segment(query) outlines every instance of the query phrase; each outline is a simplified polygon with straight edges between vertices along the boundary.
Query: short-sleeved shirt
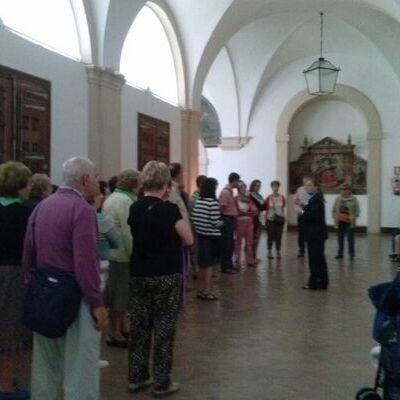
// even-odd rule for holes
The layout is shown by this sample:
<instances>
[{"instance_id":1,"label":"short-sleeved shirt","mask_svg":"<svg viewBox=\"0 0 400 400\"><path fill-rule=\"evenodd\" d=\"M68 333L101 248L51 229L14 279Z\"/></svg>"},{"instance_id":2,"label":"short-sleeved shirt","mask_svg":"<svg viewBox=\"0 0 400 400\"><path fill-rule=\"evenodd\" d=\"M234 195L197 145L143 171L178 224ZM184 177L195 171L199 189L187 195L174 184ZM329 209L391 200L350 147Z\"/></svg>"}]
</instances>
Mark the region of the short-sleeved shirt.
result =
<instances>
[{"instance_id":1,"label":"short-sleeved shirt","mask_svg":"<svg viewBox=\"0 0 400 400\"><path fill-rule=\"evenodd\" d=\"M136 276L161 276L182 273L183 263L183 251L180 238L176 232L175 227L176 223L182 219L178 206L168 201L165 202L158 198L149 196L145 196L131 206L128 222L131 229L133 240L133 250L131 260L131 275Z\"/></svg>"}]
</instances>

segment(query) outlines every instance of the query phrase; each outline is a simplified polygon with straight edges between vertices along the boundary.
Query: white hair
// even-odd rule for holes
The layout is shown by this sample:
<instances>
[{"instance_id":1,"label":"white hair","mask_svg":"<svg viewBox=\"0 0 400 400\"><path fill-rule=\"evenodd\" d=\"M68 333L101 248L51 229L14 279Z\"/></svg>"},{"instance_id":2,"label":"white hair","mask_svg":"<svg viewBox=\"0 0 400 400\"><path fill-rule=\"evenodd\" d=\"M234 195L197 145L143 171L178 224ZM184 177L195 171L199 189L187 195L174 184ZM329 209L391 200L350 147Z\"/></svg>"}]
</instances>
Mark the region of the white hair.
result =
<instances>
[{"instance_id":1,"label":"white hair","mask_svg":"<svg viewBox=\"0 0 400 400\"><path fill-rule=\"evenodd\" d=\"M74 157L67 160L63 165L63 181L65 185L69 186L73 186L80 183L81 179L86 176L94 177L96 170L94 163L90 160L84 157Z\"/></svg>"}]
</instances>

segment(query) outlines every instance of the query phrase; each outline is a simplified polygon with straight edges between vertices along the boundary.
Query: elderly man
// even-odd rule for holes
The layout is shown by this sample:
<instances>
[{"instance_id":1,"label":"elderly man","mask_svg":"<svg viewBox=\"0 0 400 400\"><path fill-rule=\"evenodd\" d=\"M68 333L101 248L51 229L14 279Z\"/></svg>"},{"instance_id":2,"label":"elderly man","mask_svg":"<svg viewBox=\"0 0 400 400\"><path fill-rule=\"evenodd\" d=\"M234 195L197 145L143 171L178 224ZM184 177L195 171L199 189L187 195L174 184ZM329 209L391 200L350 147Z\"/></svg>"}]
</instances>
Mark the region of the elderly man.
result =
<instances>
[{"instance_id":1,"label":"elderly man","mask_svg":"<svg viewBox=\"0 0 400 400\"><path fill-rule=\"evenodd\" d=\"M64 337L51 339L35 333L32 368L32 383L31 400L57 400L59 388L63 385L65 400L99 400L99 371L98 366L100 343L100 331L106 328L108 321L107 312L103 305L96 248L97 227L95 213L86 200L95 195L97 190L97 175L95 165L86 158L76 157L65 162L63 166L63 178L65 186L59 188L57 192L43 201L29 222L25 240L23 263L26 280L28 280L36 264L39 268L49 266L73 273L82 293L82 301L77 318L68 329Z\"/></svg>"},{"instance_id":2,"label":"elderly man","mask_svg":"<svg viewBox=\"0 0 400 400\"><path fill-rule=\"evenodd\" d=\"M298 230L298 246L299 248L298 257L304 257L305 251L305 243L304 222L303 209L308 203L311 197L307 192L305 188L305 184L310 179L307 177L303 177L303 185L297 189L294 201L295 201L295 209L297 214Z\"/></svg>"}]
</instances>

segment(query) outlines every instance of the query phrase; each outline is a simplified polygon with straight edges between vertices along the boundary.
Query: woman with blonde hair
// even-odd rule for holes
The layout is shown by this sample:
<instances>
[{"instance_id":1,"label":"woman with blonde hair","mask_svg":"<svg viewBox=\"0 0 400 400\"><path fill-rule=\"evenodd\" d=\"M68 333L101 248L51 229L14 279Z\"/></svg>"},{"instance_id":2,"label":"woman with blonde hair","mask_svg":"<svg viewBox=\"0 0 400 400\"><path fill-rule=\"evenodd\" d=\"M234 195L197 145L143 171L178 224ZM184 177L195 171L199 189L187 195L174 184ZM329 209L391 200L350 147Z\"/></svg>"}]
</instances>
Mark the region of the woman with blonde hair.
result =
<instances>
[{"instance_id":1,"label":"woman with blonde hair","mask_svg":"<svg viewBox=\"0 0 400 400\"><path fill-rule=\"evenodd\" d=\"M37 173L32 176L31 183L31 187L29 199L24 203L33 210L41 201L51 195L53 191L53 189L50 178L45 174L41 173Z\"/></svg>"},{"instance_id":2,"label":"woman with blonde hair","mask_svg":"<svg viewBox=\"0 0 400 400\"><path fill-rule=\"evenodd\" d=\"M29 399L29 391L23 390L15 386L18 363L18 359L22 352L31 346L31 336L29 331L23 327L20 321L24 290L24 285L22 265L22 257L24 237L31 209L24 205L23 201L28 199L31 174L30 170L22 163L10 161L0 165L0 317L0 398L11 399Z\"/></svg>"},{"instance_id":3,"label":"woman with blonde hair","mask_svg":"<svg viewBox=\"0 0 400 400\"><path fill-rule=\"evenodd\" d=\"M132 252L132 237L128 223L129 211L132 204L137 200L137 196L140 189L140 172L129 169L121 172L118 177L115 191L105 200L103 207L103 212L112 219L119 232L121 239L120 248L110 250L109 258L110 264L109 275L106 286L105 298L106 304L110 312L110 331L106 342L110 347L127 348L128 346L127 337L126 318L129 307L129 265Z\"/></svg>"},{"instance_id":4,"label":"woman with blonde hair","mask_svg":"<svg viewBox=\"0 0 400 400\"><path fill-rule=\"evenodd\" d=\"M180 384L172 381L170 377L172 365L174 339L178 314L183 271L183 246L192 246L193 237L189 223L182 216L177 205L165 200L169 197L171 175L167 166L163 162L151 161L145 165L142 174L144 196L130 207L129 222L133 239L133 249L131 261L131 319L129 353L129 391L135 392L153 385L153 395L160 397L176 392L180 389ZM149 367L150 351L153 342L153 378L151 378Z\"/></svg>"}]
</instances>

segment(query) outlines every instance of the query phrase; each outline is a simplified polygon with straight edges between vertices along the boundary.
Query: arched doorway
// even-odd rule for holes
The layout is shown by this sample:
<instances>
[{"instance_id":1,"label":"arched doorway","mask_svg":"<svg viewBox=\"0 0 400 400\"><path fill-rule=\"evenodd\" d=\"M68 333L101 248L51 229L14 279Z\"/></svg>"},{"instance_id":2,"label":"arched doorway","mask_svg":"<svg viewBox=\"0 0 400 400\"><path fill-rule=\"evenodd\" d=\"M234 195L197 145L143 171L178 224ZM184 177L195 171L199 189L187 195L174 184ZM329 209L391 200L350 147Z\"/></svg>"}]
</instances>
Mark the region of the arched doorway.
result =
<instances>
[{"instance_id":1,"label":"arched doorway","mask_svg":"<svg viewBox=\"0 0 400 400\"><path fill-rule=\"evenodd\" d=\"M358 109L364 116L368 126L367 138L368 150L368 167L367 172L368 202L368 233L380 233L380 227L381 213L376 211L381 209L380 168L375 167L381 165L381 143L383 135L381 125L380 117L376 108L369 98L364 94L356 89L345 85L338 85L335 94L331 97L343 101ZM280 116L278 123L276 136L277 148L277 154L281 155L277 159L277 174L278 178L282 183L282 189L288 194L288 175L289 153L289 144L290 138L289 131L291 122L298 111L306 104L314 99L304 90L296 95L288 102Z\"/></svg>"}]
</instances>

